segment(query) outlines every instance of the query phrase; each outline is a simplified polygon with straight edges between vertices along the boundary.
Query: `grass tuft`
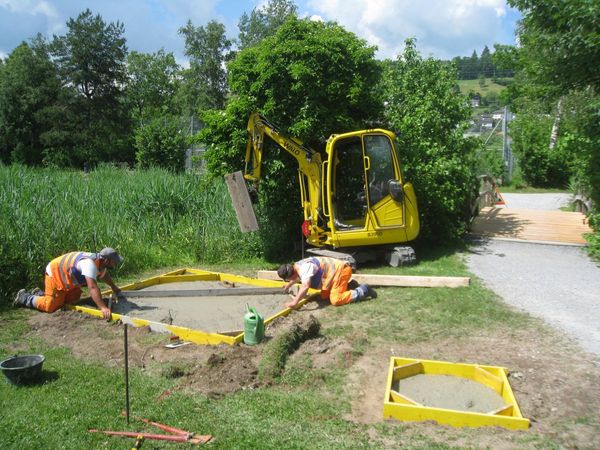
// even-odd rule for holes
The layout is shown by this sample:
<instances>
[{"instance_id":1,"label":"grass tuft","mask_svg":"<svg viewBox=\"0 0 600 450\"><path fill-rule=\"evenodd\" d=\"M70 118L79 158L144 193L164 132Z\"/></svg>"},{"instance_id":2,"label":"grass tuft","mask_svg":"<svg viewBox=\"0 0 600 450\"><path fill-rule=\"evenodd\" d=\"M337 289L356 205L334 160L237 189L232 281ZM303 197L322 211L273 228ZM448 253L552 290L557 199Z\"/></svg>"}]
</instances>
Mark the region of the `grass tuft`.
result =
<instances>
[{"instance_id":1,"label":"grass tuft","mask_svg":"<svg viewBox=\"0 0 600 450\"><path fill-rule=\"evenodd\" d=\"M285 366L288 356L293 350L297 349L301 342L314 337L318 336L321 327L320 323L312 314L305 323L293 323L289 328L282 332L278 332L277 336L267 343L263 349L261 361L259 363L259 379L264 382L268 383L273 381L280 376Z\"/></svg>"}]
</instances>

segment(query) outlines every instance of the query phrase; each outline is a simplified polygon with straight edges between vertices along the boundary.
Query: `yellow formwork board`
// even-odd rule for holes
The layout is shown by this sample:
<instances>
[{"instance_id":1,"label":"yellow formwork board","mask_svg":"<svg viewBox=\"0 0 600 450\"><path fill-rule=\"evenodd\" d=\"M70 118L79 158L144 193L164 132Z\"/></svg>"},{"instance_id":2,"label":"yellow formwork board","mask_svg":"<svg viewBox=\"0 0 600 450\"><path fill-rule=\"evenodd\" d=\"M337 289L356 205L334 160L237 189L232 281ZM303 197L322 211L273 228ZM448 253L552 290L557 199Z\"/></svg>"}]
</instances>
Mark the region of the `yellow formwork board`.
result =
<instances>
[{"instance_id":1,"label":"yellow formwork board","mask_svg":"<svg viewBox=\"0 0 600 450\"><path fill-rule=\"evenodd\" d=\"M232 283L240 283L263 287L283 287L286 283L282 281L256 279L238 275L187 268L173 271L137 282L120 287L123 291L140 289L159 284L192 281L224 281ZM119 321L135 327L149 327L151 331L174 334L183 340L202 345L214 345L225 344L234 345L243 341L244 333L232 335L216 333L210 333L185 327L136 318L120 314L113 313L110 321ZM64 305L69 309L102 318L102 314L97 308L77 305ZM287 315L291 312L291 308L286 308L264 320L265 325L280 317ZM300 307L320 291L309 289L309 296L299 302ZM103 297L109 295L113 292L109 290L102 292Z\"/></svg>"},{"instance_id":2,"label":"yellow formwork board","mask_svg":"<svg viewBox=\"0 0 600 450\"><path fill-rule=\"evenodd\" d=\"M423 421L432 420L442 424L460 427L498 426L510 429L518 430L529 429L530 421L522 416L516 400L507 377L508 369L501 367L416 359L391 357L387 381L383 412L383 417L406 421ZM493 390L502 397L505 406L489 413L481 413L430 407L419 404L392 389L396 381L414 376L419 374L436 375L446 375L468 379L484 385Z\"/></svg>"}]
</instances>

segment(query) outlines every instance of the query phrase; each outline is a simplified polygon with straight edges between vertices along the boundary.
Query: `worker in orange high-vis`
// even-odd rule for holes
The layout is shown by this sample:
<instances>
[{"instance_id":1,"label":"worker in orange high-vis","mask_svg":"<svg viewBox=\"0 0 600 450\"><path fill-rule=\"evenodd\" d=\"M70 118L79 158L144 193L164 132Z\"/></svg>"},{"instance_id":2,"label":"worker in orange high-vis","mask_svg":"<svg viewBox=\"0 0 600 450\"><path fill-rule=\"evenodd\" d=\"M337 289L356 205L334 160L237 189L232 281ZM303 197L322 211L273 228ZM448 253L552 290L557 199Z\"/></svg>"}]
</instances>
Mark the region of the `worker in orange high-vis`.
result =
<instances>
[{"instance_id":1,"label":"worker in orange high-vis","mask_svg":"<svg viewBox=\"0 0 600 450\"><path fill-rule=\"evenodd\" d=\"M15 307L22 306L50 313L59 309L65 304L74 304L80 299L82 292L81 286L87 286L91 298L106 319L110 319L111 312L103 299L97 283L98 278L110 286L113 294L118 297L122 295L120 289L116 286L108 273L107 269L117 267L124 259L112 248L106 247L98 253L91 253L79 251L67 253L52 260L46 267L45 282L45 291L35 288L31 293L22 288L18 293L13 303Z\"/></svg>"},{"instance_id":2,"label":"worker in orange high-vis","mask_svg":"<svg viewBox=\"0 0 600 450\"><path fill-rule=\"evenodd\" d=\"M283 264L277 269L278 276L288 283L284 287L284 292L288 293L294 284L300 280L301 284L299 290L285 306L289 308L295 308L300 300L304 297L310 288L321 290L321 298L329 299L332 305L339 306L369 298L376 298L376 292L366 284L362 284L354 289L349 289L348 285L352 276L352 267L344 261L329 257L309 257L292 264Z\"/></svg>"}]
</instances>

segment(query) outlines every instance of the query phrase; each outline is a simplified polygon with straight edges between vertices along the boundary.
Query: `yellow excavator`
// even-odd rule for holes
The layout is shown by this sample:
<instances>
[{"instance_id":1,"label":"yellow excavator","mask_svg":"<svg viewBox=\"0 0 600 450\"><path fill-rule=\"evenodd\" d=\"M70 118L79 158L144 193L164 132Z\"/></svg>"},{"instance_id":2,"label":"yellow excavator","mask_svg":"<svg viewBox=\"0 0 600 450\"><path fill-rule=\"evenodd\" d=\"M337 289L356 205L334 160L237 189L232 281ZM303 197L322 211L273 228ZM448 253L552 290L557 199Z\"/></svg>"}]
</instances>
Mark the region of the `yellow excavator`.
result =
<instances>
[{"instance_id":1,"label":"yellow excavator","mask_svg":"<svg viewBox=\"0 0 600 450\"><path fill-rule=\"evenodd\" d=\"M395 135L389 131L381 129L370 129L329 136L323 154L303 145L300 140L285 136L277 127L258 113L252 113L247 124L248 137L243 178L257 189L260 181L265 139L270 139L296 159L298 164L301 201L304 217L302 228L307 243L311 246L307 251L316 255L337 257L348 261L355 267L359 263L383 257L394 267L415 262L415 253L411 247L404 245L417 237L420 228L416 198L412 184L403 179ZM237 209L242 208L237 201L231 194Z\"/></svg>"}]
</instances>

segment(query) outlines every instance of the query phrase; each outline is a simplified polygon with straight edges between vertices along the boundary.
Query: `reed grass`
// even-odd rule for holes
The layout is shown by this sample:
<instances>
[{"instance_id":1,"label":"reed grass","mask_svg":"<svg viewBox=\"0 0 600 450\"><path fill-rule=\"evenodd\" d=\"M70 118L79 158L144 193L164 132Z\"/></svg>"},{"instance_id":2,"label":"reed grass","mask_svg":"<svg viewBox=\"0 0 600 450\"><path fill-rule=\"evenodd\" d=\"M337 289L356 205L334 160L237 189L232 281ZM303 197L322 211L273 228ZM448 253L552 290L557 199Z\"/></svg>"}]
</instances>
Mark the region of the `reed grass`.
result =
<instances>
[{"instance_id":1,"label":"reed grass","mask_svg":"<svg viewBox=\"0 0 600 450\"><path fill-rule=\"evenodd\" d=\"M186 266L201 262L222 263L256 255L255 236L242 234L239 229L224 181L208 179L198 174L174 174L163 169L131 170L109 166L102 166L88 174L78 171L32 168L16 165L0 166L0 293L4 299L18 288L41 284L46 264L54 257L72 250L98 251L105 246L115 247L126 259L118 274L129 274L148 269L167 266Z\"/></svg>"}]
</instances>

